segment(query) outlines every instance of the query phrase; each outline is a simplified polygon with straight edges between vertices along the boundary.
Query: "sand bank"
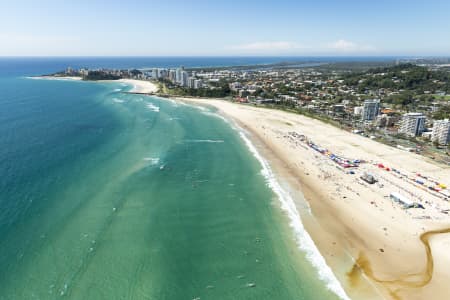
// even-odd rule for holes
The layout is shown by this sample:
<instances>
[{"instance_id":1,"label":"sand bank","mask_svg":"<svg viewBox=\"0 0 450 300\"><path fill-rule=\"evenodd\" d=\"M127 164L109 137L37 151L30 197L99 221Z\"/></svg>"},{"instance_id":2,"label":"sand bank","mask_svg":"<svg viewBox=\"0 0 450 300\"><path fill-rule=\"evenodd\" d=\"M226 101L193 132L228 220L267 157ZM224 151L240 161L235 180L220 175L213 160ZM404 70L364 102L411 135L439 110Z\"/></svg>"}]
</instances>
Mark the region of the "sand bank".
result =
<instances>
[{"instance_id":1,"label":"sand bank","mask_svg":"<svg viewBox=\"0 0 450 300\"><path fill-rule=\"evenodd\" d=\"M418 173L435 181L450 184L450 168L437 164L423 157L381 144L364 137L344 131L327 124L300 115L217 100L183 100L215 106L223 114L233 119L248 132L249 137L267 159L277 176L290 187L302 216L302 220L322 254L350 296L355 299L447 299L450 294L450 270L446 266L450 265L450 235L446 229L450 227L450 218L446 212L450 207L449 203L430 190L410 179ZM343 169L327 156L311 148L306 141L312 142L339 156L366 161L350 174L349 169ZM405 209L389 197L391 192L400 193L411 200L423 205L426 209ZM371 172L379 181L375 184L368 184L359 178L366 172ZM307 216L300 194L304 195L311 209L312 217Z\"/></svg>"}]
</instances>

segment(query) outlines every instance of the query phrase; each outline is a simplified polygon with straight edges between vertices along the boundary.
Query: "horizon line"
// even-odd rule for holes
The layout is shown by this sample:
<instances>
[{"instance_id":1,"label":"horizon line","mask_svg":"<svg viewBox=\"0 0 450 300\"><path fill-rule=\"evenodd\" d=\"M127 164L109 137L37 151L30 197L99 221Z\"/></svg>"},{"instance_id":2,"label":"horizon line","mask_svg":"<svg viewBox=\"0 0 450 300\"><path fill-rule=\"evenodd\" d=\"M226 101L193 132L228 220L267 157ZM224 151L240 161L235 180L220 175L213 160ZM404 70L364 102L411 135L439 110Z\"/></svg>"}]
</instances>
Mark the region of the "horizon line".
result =
<instances>
[{"instance_id":1,"label":"horizon line","mask_svg":"<svg viewBox=\"0 0 450 300\"><path fill-rule=\"evenodd\" d=\"M276 58L280 57L295 58L325 58L329 57L334 58L351 58L355 57L364 58L430 58L450 58L450 54L448 55L395 55L391 54L379 55L310 55L266 55L257 54L253 55L0 55L0 58L191 58L214 57L226 58L243 57L272 57Z\"/></svg>"}]
</instances>

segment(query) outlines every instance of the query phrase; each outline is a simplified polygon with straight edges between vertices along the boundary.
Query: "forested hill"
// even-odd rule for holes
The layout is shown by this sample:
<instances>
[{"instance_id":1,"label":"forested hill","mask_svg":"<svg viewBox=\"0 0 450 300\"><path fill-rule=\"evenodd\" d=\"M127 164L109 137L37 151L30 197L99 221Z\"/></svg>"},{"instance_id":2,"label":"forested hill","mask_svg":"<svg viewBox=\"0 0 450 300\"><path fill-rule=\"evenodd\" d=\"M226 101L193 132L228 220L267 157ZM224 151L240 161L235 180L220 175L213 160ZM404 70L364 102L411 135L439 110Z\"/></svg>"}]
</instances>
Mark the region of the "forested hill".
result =
<instances>
[{"instance_id":1,"label":"forested hill","mask_svg":"<svg viewBox=\"0 0 450 300\"><path fill-rule=\"evenodd\" d=\"M381 88L395 90L404 90L415 91L417 95L426 92L434 93L439 92L445 92L450 95L450 72L446 70L431 70L426 67L419 66L411 64L403 64L398 66L370 69L369 71L362 73L355 73L344 75L344 82L346 85L355 87L358 91L362 92L366 90L372 90Z\"/></svg>"}]
</instances>

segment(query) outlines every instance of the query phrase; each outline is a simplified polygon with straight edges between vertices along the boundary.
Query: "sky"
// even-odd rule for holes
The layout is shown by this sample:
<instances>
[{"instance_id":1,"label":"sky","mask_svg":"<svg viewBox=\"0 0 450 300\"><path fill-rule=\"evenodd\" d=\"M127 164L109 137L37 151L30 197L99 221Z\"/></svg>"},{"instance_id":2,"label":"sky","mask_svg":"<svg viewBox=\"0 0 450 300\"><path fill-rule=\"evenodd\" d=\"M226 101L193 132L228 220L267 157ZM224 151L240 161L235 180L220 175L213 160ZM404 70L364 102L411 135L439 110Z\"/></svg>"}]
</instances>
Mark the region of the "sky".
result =
<instances>
[{"instance_id":1,"label":"sky","mask_svg":"<svg viewBox=\"0 0 450 300\"><path fill-rule=\"evenodd\" d=\"M255 0L226 1L200 0L193 1L179 0L162 1L148 0L66 0L0 0L0 56L450 56L450 0L308 0L279 0L275 1Z\"/></svg>"}]
</instances>

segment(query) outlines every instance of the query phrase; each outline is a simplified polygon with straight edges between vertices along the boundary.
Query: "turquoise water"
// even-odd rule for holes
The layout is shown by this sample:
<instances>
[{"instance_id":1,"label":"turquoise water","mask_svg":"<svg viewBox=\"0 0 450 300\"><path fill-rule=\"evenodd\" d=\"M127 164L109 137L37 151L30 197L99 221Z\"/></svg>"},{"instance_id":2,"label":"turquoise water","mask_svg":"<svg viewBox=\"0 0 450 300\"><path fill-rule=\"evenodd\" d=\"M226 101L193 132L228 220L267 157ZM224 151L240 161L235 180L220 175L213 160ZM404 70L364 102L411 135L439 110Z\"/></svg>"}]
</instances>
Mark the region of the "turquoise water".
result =
<instances>
[{"instance_id":1,"label":"turquoise water","mask_svg":"<svg viewBox=\"0 0 450 300\"><path fill-rule=\"evenodd\" d=\"M0 177L0 226L0 299L336 299L336 295L329 291L303 252L298 249L288 219L262 174L260 163L250 152L237 131L210 109L201 109L165 100L121 93L129 88L123 85L24 79L15 77L2 77L0 81Z\"/></svg>"}]
</instances>

